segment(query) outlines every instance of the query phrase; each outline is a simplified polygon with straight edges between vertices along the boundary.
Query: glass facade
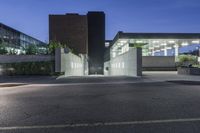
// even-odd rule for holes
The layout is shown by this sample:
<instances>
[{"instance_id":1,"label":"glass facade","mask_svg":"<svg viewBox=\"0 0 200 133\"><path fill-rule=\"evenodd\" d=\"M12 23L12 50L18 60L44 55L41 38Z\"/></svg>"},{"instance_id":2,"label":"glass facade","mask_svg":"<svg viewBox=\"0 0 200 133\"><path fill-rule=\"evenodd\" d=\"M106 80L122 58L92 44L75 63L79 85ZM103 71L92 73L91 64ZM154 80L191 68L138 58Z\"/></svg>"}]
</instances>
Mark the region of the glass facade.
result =
<instances>
[{"instance_id":1,"label":"glass facade","mask_svg":"<svg viewBox=\"0 0 200 133\"><path fill-rule=\"evenodd\" d=\"M46 47L47 45L43 42L38 40L23 33L16 30L1 23L0 24L0 43L2 43L6 44L8 50L11 49L15 49L18 53L19 54L24 52L24 48L28 47L30 45L34 45L36 46L38 50L38 54L44 54L46 51Z\"/></svg>"},{"instance_id":2,"label":"glass facade","mask_svg":"<svg viewBox=\"0 0 200 133\"><path fill-rule=\"evenodd\" d=\"M110 52L110 58L113 58L119 55L126 53L129 49L131 47L141 47L142 49L142 55L145 56L177 56L181 54L186 54L199 55L200 47L200 33L125 33L120 31L115 37L112 42L108 49L110 50L106 50L105 54L108 55L108 52Z\"/></svg>"},{"instance_id":3,"label":"glass facade","mask_svg":"<svg viewBox=\"0 0 200 133\"><path fill-rule=\"evenodd\" d=\"M143 56L177 56L181 54L191 54L196 55L199 53L200 47L200 34L196 33L127 33L119 32L114 39L112 45L110 49L110 56L113 57L113 58L126 52L129 50L129 47L142 47Z\"/></svg>"},{"instance_id":4,"label":"glass facade","mask_svg":"<svg viewBox=\"0 0 200 133\"><path fill-rule=\"evenodd\" d=\"M0 40L1 44L2 42L6 42L4 43L7 44L8 48L9 47L19 48L20 44L20 37L19 39L20 33L16 31L15 30L8 27L2 24L0 24Z\"/></svg>"}]
</instances>

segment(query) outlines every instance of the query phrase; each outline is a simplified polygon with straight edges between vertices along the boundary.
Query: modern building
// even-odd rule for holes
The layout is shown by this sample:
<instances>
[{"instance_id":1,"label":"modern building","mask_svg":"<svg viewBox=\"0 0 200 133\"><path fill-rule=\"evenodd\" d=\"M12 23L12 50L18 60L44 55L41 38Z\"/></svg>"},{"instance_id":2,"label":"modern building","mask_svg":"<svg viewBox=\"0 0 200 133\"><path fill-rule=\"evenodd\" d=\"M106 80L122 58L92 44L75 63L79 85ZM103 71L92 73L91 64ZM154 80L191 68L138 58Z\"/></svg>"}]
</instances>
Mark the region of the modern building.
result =
<instances>
[{"instance_id":1,"label":"modern building","mask_svg":"<svg viewBox=\"0 0 200 133\"><path fill-rule=\"evenodd\" d=\"M90 12L87 14L88 20L88 48L89 66L89 74L103 74L104 72L104 59L105 41L105 16L104 12Z\"/></svg>"},{"instance_id":2,"label":"modern building","mask_svg":"<svg viewBox=\"0 0 200 133\"><path fill-rule=\"evenodd\" d=\"M178 55L185 54L191 54L199 56L200 44L200 33L130 33L118 32L112 42L106 42L107 46L104 56L104 74L108 76L118 75L137 76L142 76L142 68L153 70L172 70L176 67L175 63Z\"/></svg>"},{"instance_id":3,"label":"modern building","mask_svg":"<svg viewBox=\"0 0 200 133\"><path fill-rule=\"evenodd\" d=\"M46 50L46 44L43 42L28 35L17 30L6 25L2 23L0 23L0 43L5 43L7 50L12 50L14 49L17 53L18 54L23 53L25 48L29 46L30 45L35 45L38 49L38 54L41 54L45 52Z\"/></svg>"},{"instance_id":4,"label":"modern building","mask_svg":"<svg viewBox=\"0 0 200 133\"><path fill-rule=\"evenodd\" d=\"M88 56L88 60L89 74L103 74L104 64L104 58L105 36L105 16L104 12L88 12L88 14L86 15L73 14L57 15L49 15L49 41L55 41L59 42L64 45L66 45L71 49L72 49L74 53L79 54L84 54Z\"/></svg>"},{"instance_id":5,"label":"modern building","mask_svg":"<svg viewBox=\"0 0 200 133\"><path fill-rule=\"evenodd\" d=\"M66 45L76 53L79 54L88 54L88 32L87 15L71 14L66 14L64 15L49 15L49 41L55 41L59 42L64 45Z\"/></svg>"},{"instance_id":6,"label":"modern building","mask_svg":"<svg viewBox=\"0 0 200 133\"><path fill-rule=\"evenodd\" d=\"M121 75L136 76L142 76L143 59L147 60L151 64L146 63L147 68L150 65L156 68L162 67L168 69L169 67L174 69L176 67L175 62L179 54L191 54L199 56L200 42L200 33L126 33L119 31L113 40L105 40L105 16L104 12L88 12L87 15L72 14L58 15L49 15L49 37L50 41L56 41L65 44L71 48L77 54L84 54L88 57L86 62L88 63L88 68L87 70L88 74ZM160 62L153 66L152 64L152 60L159 60ZM148 59L143 57L149 57L151 58L150 62ZM73 60L71 64L74 64ZM169 65L165 65L168 63Z\"/></svg>"},{"instance_id":7,"label":"modern building","mask_svg":"<svg viewBox=\"0 0 200 133\"><path fill-rule=\"evenodd\" d=\"M200 44L200 33L128 33L118 32L118 33L115 37L112 43L111 50L111 56L114 57L118 55L122 54L129 50L129 47L142 47L143 51L142 52L143 56L177 56L181 54L193 54L197 55L199 54Z\"/></svg>"}]
</instances>

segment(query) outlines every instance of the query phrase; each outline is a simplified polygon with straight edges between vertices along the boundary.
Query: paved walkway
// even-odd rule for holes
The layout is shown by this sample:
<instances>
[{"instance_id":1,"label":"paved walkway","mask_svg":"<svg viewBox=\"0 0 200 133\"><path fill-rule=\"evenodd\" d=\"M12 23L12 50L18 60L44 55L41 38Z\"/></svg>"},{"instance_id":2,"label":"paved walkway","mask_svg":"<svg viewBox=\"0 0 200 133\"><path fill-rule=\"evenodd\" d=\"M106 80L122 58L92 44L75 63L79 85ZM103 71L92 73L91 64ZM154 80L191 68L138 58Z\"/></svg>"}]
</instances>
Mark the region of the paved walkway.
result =
<instances>
[{"instance_id":1,"label":"paved walkway","mask_svg":"<svg viewBox=\"0 0 200 133\"><path fill-rule=\"evenodd\" d=\"M137 77L117 76L108 77L104 76L99 76L91 75L93 76L71 77L64 77L66 78L61 77L57 78L58 77L42 76L0 76L0 85L3 86L6 84L71 84L69 85L78 84L85 84L83 83L90 84L107 84L114 83L118 84L125 83L133 83L152 82L156 82L175 81L196 81L200 82L200 76L177 75L177 72L173 71L148 71L147 72L143 72L143 76L141 77Z\"/></svg>"}]
</instances>

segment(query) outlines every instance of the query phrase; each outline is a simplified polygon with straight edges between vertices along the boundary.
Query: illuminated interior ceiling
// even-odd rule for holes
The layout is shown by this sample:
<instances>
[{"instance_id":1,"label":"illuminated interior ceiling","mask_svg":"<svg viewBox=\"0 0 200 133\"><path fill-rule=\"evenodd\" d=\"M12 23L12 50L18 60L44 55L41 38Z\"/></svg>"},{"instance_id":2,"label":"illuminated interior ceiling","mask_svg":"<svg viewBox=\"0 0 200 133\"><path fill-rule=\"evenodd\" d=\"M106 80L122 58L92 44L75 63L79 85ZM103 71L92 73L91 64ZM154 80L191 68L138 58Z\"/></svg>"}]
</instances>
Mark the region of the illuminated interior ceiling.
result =
<instances>
[{"instance_id":1,"label":"illuminated interior ceiling","mask_svg":"<svg viewBox=\"0 0 200 133\"><path fill-rule=\"evenodd\" d=\"M153 56L160 51L161 52L163 52L165 56L168 56L169 51L174 53L173 56L175 55L176 57L179 53L179 50L183 48L191 47L195 48L196 47L200 48L200 33L126 33L121 31L119 32L118 32L111 44L111 54L118 55L119 55L125 52L132 47L142 47L144 57L145 55L149 56ZM125 47L129 46L128 47L128 48Z\"/></svg>"},{"instance_id":2,"label":"illuminated interior ceiling","mask_svg":"<svg viewBox=\"0 0 200 133\"><path fill-rule=\"evenodd\" d=\"M153 55L153 53L161 51L165 51L168 50L182 47L190 45L199 44L200 44L200 39L119 39L112 45L111 50L111 54L115 54L114 55L113 57L117 55L123 54L124 52L128 51L129 47L132 46L134 47L134 45L138 47L139 46L141 46L143 49L143 55L145 56L149 55ZM131 44L133 45L130 45Z\"/></svg>"}]
</instances>

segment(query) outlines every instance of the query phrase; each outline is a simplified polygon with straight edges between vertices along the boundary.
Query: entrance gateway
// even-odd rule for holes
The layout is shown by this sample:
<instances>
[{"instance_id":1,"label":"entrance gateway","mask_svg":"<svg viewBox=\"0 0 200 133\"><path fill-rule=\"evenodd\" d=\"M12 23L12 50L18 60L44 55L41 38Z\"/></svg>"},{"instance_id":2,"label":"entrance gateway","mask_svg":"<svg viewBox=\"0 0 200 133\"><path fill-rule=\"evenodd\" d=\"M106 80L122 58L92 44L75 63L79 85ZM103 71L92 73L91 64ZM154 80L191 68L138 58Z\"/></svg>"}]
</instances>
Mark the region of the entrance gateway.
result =
<instances>
[{"instance_id":1,"label":"entrance gateway","mask_svg":"<svg viewBox=\"0 0 200 133\"><path fill-rule=\"evenodd\" d=\"M141 48L129 48L129 50L122 54L111 58L110 61L105 62L104 65L104 75L107 76L142 76L142 52ZM56 72L64 72L66 77L71 76L85 76L90 75L89 70L88 64L88 60L87 56L83 55L76 55L72 53L68 50L60 48L57 48L55 54L55 68Z\"/></svg>"},{"instance_id":2,"label":"entrance gateway","mask_svg":"<svg viewBox=\"0 0 200 133\"><path fill-rule=\"evenodd\" d=\"M98 74L108 76L142 76L142 67L145 63L145 68L146 70L149 66L153 68L162 68L175 67L175 61L177 61L179 55L184 54L191 54L199 57L200 41L200 33L130 33L118 32L114 39L110 41L110 45L105 45L106 42L105 37L105 12L93 11L88 13L85 15L81 15L74 13L60 15L49 15L49 41L55 41L67 46L74 51L72 53L63 49L56 50L55 60L56 72L64 72L66 76L80 76ZM156 55L158 62L153 61ZM147 61L142 63L142 59L145 55L144 61ZM152 58L145 58L149 56Z\"/></svg>"}]
</instances>

